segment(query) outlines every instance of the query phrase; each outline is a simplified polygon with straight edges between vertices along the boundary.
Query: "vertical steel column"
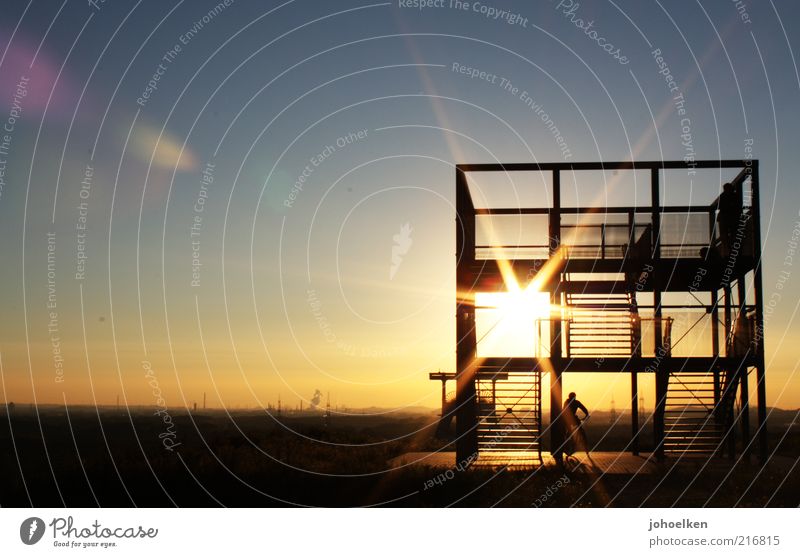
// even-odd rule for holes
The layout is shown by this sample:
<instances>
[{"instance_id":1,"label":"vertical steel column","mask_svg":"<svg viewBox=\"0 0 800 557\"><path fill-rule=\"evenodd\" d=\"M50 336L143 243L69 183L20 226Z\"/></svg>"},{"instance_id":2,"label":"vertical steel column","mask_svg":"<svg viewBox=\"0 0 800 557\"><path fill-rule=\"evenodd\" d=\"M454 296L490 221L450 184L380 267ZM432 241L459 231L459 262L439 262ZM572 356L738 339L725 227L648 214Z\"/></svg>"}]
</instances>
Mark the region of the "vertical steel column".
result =
<instances>
[{"instance_id":1,"label":"vertical steel column","mask_svg":"<svg viewBox=\"0 0 800 557\"><path fill-rule=\"evenodd\" d=\"M639 424L638 401L638 375L635 370L631 372L631 451L633 455L639 455Z\"/></svg>"},{"instance_id":2,"label":"vertical steel column","mask_svg":"<svg viewBox=\"0 0 800 557\"><path fill-rule=\"evenodd\" d=\"M661 299L661 272L660 253L661 231L660 221L661 211L660 200L659 169L654 167L651 171L651 213L652 227L655 238L652 257L654 270L653 276L654 332L655 357L659 358L655 373L655 409L653 417L653 426L655 451L657 459L663 459L664 455L665 420L666 400L669 381L669 369L664 357L661 316L662 318Z\"/></svg>"},{"instance_id":3,"label":"vertical steel column","mask_svg":"<svg viewBox=\"0 0 800 557\"><path fill-rule=\"evenodd\" d=\"M712 332L712 354L715 360L715 364L713 370L713 377L714 401L715 411L719 406L721 395L720 376L718 360L720 356L719 337L719 316L717 291L716 287L710 291L711 315L712 322L711 326Z\"/></svg>"},{"instance_id":4,"label":"vertical steel column","mask_svg":"<svg viewBox=\"0 0 800 557\"><path fill-rule=\"evenodd\" d=\"M561 314L554 318L551 314L550 339L550 438L551 451L562 445L561 431L553 426L558 420L562 404L562 366L561 334L562 330ZM561 241L560 226L560 174L559 170L554 170L552 175L553 197L553 204L549 216L549 241L549 257L559 257ZM555 280L550 281L550 299L551 307L560 307L561 287L560 269L559 274Z\"/></svg>"},{"instance_id":5,"label":"vertical steel column","mask_svg":"<svg viewBox=\"0 0 800 557\"><path fill-rule=\"evenodd\" d=\"M456 387L456 451L457 461L461 462L474 457L478 451L477 428L476 385L475 387L477 344L475 324L475 297L473 289L474 279L473 273L475 258L475 220L474 207L470 197L465 172L456 168L456 258L456 306L457 364Z\"/></svg>"},{"instance_id":6,"label":"vertical steel column","mask_svg":"<svg viewBox=\"0 0 800 557\"><path fill-rule=\"evenodd\" d=\"M718 411L719 403L721 399L720 382L720 373L718 359L720 357L719 338L718 284L714 283L710 291L711 317L712 321L711 325L712 335L712 354L715 359L715 363L713 372L714 405L715 413ZM716 222L716 212L713 205L709 212L709 250L706 261L711 254L715 238Z\"/></svg>"},{"instance_id":7,"label":"vertical steel column","mask_svg":"<svg viewBox=\"0 0 800 557\"><path fill-rule=\"evenodd\" d=\"M638 400L638 374L636 369L633 365L630 373L631 389L631 452L634 456L639 454L639 423ZM633 325L637 330L636 340L638 344L632 347L632 357L637 356L641 356L641 322L637 311ZM628 246L634 246L636 241L635 213L629 210L628 217L628 225L629 229L628 242ZM630 294L635 300L636 292L635 286L633 287ZM625 258L630 257L631 253L626 253Z\"/></svg>"},{"instance_id":8,"label":"vertical steel column","mask_svg":"<svg viewBox=\"0 0 800 557\"><path fill-rule=\"evenodd\" d=\"M740 395L740 421L742 436L743 448L747 448L750 442L749 403L748 368L746 360L750 358L750 351L753 347L750 346L747 352L737 364L737 373L739 377ZM744 276L740 276L737 282L740 320L742 315L746 315L746 293L744 281ZM749 455L749 449L745 450Z\"/></svg>"},{"instance_id":9,"label":"vertical steel column","mask_svg":"<svg viewBox=\"0 0 800 557\"><path fill-rule=\"evenodd\" d=\"M725 348L725 379L722 387L723 407L725 413L722 417L722 424L725 428L720 448L722 452L727 448L728 458L735 459L735 425L734 421L735 399L735 390L738 378L736 369L733 369L731 363L734 352L734 329L732 317L732 293L730 279L722 282L723 296L723 315L725 332L724 336ZM726 265L732 265L730 244L724 258ZM720 234L728 234L728 231L720 230Z\"/></svg>"},{"instance_id":10,"label":"vertical steel column","mask_svg":"<svg viewBox=\"0 0 800 557\"><path fill-rule=\"evenodd\" d=\"M756 361L758 420L759 454L762 461L766 461L768 454L767 417L766 404L765 372L763 303L761 251L760 212L759 174L759 165L758 160L752 160L751 173L751 188L752 192L751 205L753 233L753 253L755 261L754 272L755 313L756 320L754 338L756 342Z\"/></svg>"},{"instance_id":11,"label":"vertical steel column","mask_svg":"<svg viewBox=\"0 0 800 557\"><path fill-rule=\"evenodd\" d=\"M720 367L719 358L721 357L719 341L719 302L718 289L715 281L714 288L710 292L712 327L712 352L715 364L713 370L714 408L715 425L720 426L720 420L725 418L720 414L723 407L720 403L723 399L722 386L720 380ZM717 447L720 452L722 447Z\"/></svg>"},{"instance_id":12,"label":"vertical steel column","mask_svg":"<svg viewBox=\"0 0 800 557\"><path fill-rule=\"evenodd\" d=\"M733 416L734 412L735 389L737 374L737 370L731 368L730 362L733 355L733 341L732 302L732 295L730 284L723 284L723 296L724 304L723 311L724 315L725 337L725 353L727 365L725 371L725 380L722 393L726 414L722 416L724 428L726 427L724 438L727 442L728 457L735 458L735 435L734 420Z\"/></svg>"}]
</instances>

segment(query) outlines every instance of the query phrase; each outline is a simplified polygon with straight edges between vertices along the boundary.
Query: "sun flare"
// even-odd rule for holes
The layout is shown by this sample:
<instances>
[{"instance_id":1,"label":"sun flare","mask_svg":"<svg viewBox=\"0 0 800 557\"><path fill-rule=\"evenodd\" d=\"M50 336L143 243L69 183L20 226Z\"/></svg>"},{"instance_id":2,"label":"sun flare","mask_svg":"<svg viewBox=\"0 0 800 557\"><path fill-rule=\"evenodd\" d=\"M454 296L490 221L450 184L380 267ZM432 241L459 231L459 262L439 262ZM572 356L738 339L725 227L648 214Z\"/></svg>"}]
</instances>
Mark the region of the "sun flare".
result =
<instances>
[{"instance_id":1,"label":"sun flare","mask_svg":"<svg viewBox=\"0 0 800 557\"><path fill-rule=\"evenodd\" d=\"M542 354L543 345L547 343L551 307L548 294L531 289L516 289L508 292L476 293L476 322L479 356L531 357Z\"/></svg>"}]
</instances>

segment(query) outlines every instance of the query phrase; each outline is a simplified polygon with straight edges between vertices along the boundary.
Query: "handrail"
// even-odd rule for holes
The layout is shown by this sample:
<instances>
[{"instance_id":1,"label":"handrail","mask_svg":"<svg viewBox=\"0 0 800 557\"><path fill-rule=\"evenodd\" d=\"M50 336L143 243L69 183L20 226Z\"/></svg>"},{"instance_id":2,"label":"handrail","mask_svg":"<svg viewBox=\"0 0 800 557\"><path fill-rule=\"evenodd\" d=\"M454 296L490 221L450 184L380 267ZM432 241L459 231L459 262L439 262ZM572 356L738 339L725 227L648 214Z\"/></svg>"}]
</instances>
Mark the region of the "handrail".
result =
<instances>
[{"instance_id":1,"label":"handrail","mask_svg":"<svg viewBox=\"0 0 800 557\"><path fill-rule=\"evenodd\" d=\"M558 210L562 215L571 214L625 214L630 213L651 215L653 211L653 206L607 206L603 207L562 207ZM493 215L549 215L553 210L549 207L533 207L523 208L501 207L487 208L474 208L474 214L478 216ZM672 206L659 206L659 213L708 213L712 205L672 205Z\"/></svg>"},{"instance_id":2,"label":"handrail","mask_svg":"<svg viewBox=\"0 0 800 557\"><path fill-rule=\"evenodd\" d=\"M518 171L575 170L636 170L659 169L711 169L747 167L755 163L756 159L696 160L688 161L682 160L622 161L572 162L548 163L461 163L456 165L456 170L464 172Z\"/></svg>"}]
</instances>

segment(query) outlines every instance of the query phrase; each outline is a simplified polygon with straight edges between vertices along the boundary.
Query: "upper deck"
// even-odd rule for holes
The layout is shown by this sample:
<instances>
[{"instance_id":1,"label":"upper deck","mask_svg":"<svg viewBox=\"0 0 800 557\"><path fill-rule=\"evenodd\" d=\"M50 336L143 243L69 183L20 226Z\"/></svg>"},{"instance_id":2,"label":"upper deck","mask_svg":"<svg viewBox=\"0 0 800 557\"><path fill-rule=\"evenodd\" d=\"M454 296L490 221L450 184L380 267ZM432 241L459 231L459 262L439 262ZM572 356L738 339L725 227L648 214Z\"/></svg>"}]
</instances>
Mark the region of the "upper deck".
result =
<instances>
[{"instance_id":1,"label":"upper deck","mask_svg":"<svg viewBox=\"0 0 800 557\"><path fill-rule=\"evenodd\" d=\"M610 293L623 287L613 275L634 273L642 278L635 286L640 291L679 291L712 290L729 275L739 276L753 269L757 261L756 242L758 191L757 160L726 160L722 161L665 161L586 163L465 164L457 166L457 198L460 283L469 281L471 290L491 291L503 286L501 272L513 271L521 285L530 281L548 261L557 260L562 273L595 274L593 281L562 283L555 272L542 284L543 289L571 288L581 292L593 289ZM720 236L719 197L725 183L731 183L740 207L735 244L728 249ZM736 257L727 258L727 252L735 247ZM596 280L600 274L608 275L612 280Z\"/></svg>"}]
</instances>

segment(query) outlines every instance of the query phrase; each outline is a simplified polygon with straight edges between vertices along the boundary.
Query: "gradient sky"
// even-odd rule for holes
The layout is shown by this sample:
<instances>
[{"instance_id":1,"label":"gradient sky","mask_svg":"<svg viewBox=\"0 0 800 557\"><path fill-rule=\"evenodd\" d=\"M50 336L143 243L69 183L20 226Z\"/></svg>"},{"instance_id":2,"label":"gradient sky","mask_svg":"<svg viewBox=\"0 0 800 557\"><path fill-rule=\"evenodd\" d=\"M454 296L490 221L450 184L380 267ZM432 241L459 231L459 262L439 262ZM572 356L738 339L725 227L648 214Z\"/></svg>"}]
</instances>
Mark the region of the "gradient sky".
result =
<instances>
[{"instance_id":1,"label":"gradient sky","mask_svg":"<svg viewBox=\"0 0 800 557\"><path fill-rule=\"evenodd\" d=\"M295 0L283 3L235 0L202 22L217 1L98 1L94 7L86 2L3 2L0 8L0 125L17 114L10 133L0 197L0 235L2 239L0 348L3 398L20 402L113 404L117 396L131 404L154 404L153 386L144 369L151 366L168 406L191 404L207 392L210 406L255 406L309 399L316 389L331 393L331 403L353 407L438 405L438 385L427 381L428 371L455 369L454 286L454 163L565 160L552 132L521 98L500 85L504 77L543 107L563 136L571 161L682 159L681 120L652 52L659 48L683 96L697 158L741 159L749 139L761 166L765 299L776 299L767 316L768 402L787 409L800 406L796 367L798 285L789 251L798 234L800 82L795 61L800 7L792 0L749 2L741 14L730 0L672 2L588 0L571 12L556 1L470 3L469 9L403 7L401 2ZM627 376L567 377L588 405L626 407ZM701 174L691 186L666 184L666 201L700 204L714 199L725 176ZM575 24L580 17L628 59L624 65ZM393 271L392 248L403 224L411 227L409 248ZM55 308L48 308L48 232L53 235ZM609 202L594 184L574 190L574 196ZM498 77L482 79L453 71L454 63ZM518 14L518 21L491 17L482 7ZM193 249L200 255L199 285L192 286ZM76 280L80 241L86 273ZM541 191L517 184L532 200ZM48 330L51 310L57 314L55 330ZM63 360L56 369L54 337ZM27 77L23 98L16 84ZM81 186L90 167L90 188ZM190 234L199 217L199 236Z\"/></svg>"}]
</instances>

